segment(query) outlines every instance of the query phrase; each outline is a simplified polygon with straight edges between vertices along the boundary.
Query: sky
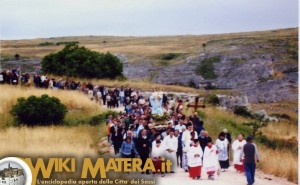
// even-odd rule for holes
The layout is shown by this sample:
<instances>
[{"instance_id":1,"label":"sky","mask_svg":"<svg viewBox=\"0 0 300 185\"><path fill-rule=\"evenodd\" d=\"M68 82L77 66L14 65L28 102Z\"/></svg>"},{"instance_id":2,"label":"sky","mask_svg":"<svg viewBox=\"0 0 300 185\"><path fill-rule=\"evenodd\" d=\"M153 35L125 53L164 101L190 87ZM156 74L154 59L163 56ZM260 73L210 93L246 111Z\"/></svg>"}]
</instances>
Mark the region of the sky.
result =
<instances>
[{"instance_id":1,"label":"sky","mask_svg":"<svg viewBox=\"0 0 300 185\"><path fill-rule=\"evenodd\" d=\"M5 162L1 164L0 165L0 170L2 170L6 168L8 168L8 164L10 163L10 166L13 168L17 168L22 169L22 167L18 164L13 162Z\"/></svg>"},{"instance_id":2,"label":"sky","mask_svg":"<svg viewBox=\"0 0 300 185\"><path fill-rule=\"evenodd\" d=\"M298 27L298 0L0 0L0 40L21 39L42 38L66 36L102 35L125 36L146 36L169 35L194 35L238 32L268 30L275 29Z\"/></svg>"}]
</instances>

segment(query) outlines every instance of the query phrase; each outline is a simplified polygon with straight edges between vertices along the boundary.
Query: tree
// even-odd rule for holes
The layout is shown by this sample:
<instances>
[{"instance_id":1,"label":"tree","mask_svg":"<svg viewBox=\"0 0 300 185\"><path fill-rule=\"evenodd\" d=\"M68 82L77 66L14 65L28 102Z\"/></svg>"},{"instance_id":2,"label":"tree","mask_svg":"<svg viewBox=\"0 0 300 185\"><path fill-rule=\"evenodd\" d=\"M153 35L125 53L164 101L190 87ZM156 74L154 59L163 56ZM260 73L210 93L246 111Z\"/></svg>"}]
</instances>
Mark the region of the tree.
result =
<instances>
[{"instance_id":1,"label":"tree","mask_svg":"<svg viewBox=\"0 0 300 185\"><path fill-rule=\"evenodd\" d=\"M42 66L42 72L46 73L58 75L66 75L70 77L96 78L110 78L112 79L118 77L123 76L123 65L121 61L115 56L108 52L106 53L99 53L88 49L84 47L80 47L76 44L68 44L60 51L56 53L52 53L44 57L41 64Z\"/></svg>"},{"instance_id":2,"label":"tree","mask_svg":"<svg viewBox=\"0 0 300 185\"><path fill-rule=\"evenodd\" d=\"M202 45L204 52L206 49L206 43L203 43Z\"/></svg>"},{"instance_id":3,"label":"tree","mask_svg":"<svg viewBox=\"0 0 300 185\"><path fill-rule=\"evenodd\" d=\"M268 122L258 121L255 121L251 122L247 122L243 123L243 125L251 127L252 131L252 136L254 137L259 133L259 129L267 126L268 124Z\"/></svg>"},{"instance_id":4,"label":"tree","mask_svg":"<svg viewBox=\"0 0 300 185\"><path fill-rule=\"evenodd\" d=\"M29 126L41 125L44 126L53 124L56 125L61 124L64 117L68 111L67 110L66 106L62 104L58 98L54 97L49 97L49 96L45 94L40 97L32 96L31 96L26 99L24 98L20 98L17 100L17 104L13 106L11 110L11 113L15 118L18 124L25 124Z\"/></svg>"},{"instance_id":5,"label":"tree","mask_svg":"<svg viewBox=\"0 0 300 185\"><path fill-rule=\"evenodd\" d=\"M19 54L15 54L14 58L15 56L15 60L19 60L20 59L20 55Z\"/></svg>"},{"instance_id":6,"label":"tree","mask_svg":"<svg viewBox=\"0 0 300 185\"><path fill-rule=\"evenodd\" d=\"M205 99L205 103L206 103L210 104L215 105L219 104L219 99L217 95L215 94L210 94L206 96Z\"/></svg>"}]
</instances>

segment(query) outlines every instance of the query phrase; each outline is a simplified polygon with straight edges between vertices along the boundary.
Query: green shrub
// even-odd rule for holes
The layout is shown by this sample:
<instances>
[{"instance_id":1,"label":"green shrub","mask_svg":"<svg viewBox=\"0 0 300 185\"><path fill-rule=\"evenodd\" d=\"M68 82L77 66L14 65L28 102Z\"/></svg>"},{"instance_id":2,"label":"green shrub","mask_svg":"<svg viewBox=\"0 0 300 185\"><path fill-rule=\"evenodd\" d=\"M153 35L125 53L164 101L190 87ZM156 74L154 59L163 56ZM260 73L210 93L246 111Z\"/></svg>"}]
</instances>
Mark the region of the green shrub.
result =
<instances>
[{"instance_id":1,"label":"green shrub","mask_svg":"<svg viewBox=\"0 0 300 185\"><path fill-rule=\"evenodd\" d=\"M252 118L253 118L253 116L251 112L247 107L243 106L235 106L233 109L234 114L245 117Z\"/></svg>"},{"instance_id":2,"label":"green shrub","mask_svg":"<svg viewBox=\"0 0 300 185\"><path fill-rule=\"evenodd\" d=\"M49 46L54 45L54 43L48 42L44 42L42 43L37 44L40 46Z\"/></svg>"},{"instance_id":3,"label":"green shrub","mask_svg":"<svg viewBox=\"0 0 300 185\"><path fill-rule=\"evenodd\" d=\"M198 110L197 112L197 116L203 120L206 119L206 115L204 111L202 111Z\"/></svg>"},{"instance_id":4,"label":"green shrub","mask_svg":"<svg viewBox=\"0 0 300 185\"><path fill-rule=\"evenodd\" d=\"M204 103L215 105L219 104L219 99L217 95L215 94L210 94L206 96L204 101L206 102Z\"/></svg>"},{"instance_id":5,"label":"green shrub","mask_svg":"<svg viewBox=\"0 0 300 185\"><path fill-rule=\"evenodd\" d=\"M62 124L62 122L67 112L68 112L66 106L62 104L58 98L54 97L49 97L49 96L45 94L40 97L32 96L31 96L26 99L24 98L20 98L17 100L17 104L12 107L11 113L15 118L18 124L24 124L30 126L40 125L45 126L55 124L53 125L57 125Z\"/></svg>"},{"instance_id":6,"label":"green shrub","mask_svg":"<svg viewBox=\"0 0 300 185\"><path fill-rule=\"evenodd\" d=\"M249 122L243 123L243 125L251 127L252 131L252 136L255 137L259 132L261 135L261 131L260 133L259 130L260 128L265 127L268 125L268 122L254 121L253 122Z\"/></svg>"},{"instance_id":7,"label":"green shrub","mask_svg":"<svg viewBox=\"0 0 300 185\"><path fill-rule=\"evenodd\" d=\"M80 43L77 41L67 41L65 42L57 42L56 45L76 45Z\"/></svg>"},{"instance_id":8,"label":"green shrub","mask_svg":"<svg viewBox=\"0 0 300 185\"><path fill-rule=\"evenodd\" d=\"M288 115L284 113L283 114L273 113L275 114L271 114L269 115L277 118L280 118L288 120L291 120L291 117Z\"/></svg>"},{"instance_id":9,"label":"green shrub","mask_svg":"<svg viewBox=\"0 0 300 185\"><path fill-rule=\"evenodd\" d=\"M217 78L217 76L214 71L214 63L216 62L220 62L220 58L219 56L215 56L217 57L206 58L199 64L197 65L196 70L196 74L201 76L206 79L212 79Z\"/></svg>"},{"instance_id":10,"label":"green shrub","mask_svg":"<svg viewBox=\"0 0 300 185\"><path fill-rule=\"evenodd\" d=\"M171 60L176 58L181 54L177 53L166 53L168 54L163 54L161 58L163 60Z\"/></svg>"},{"instance_id":11,"label":"green shrub","mask_svg":"<svg viewBox=\"0 0 300 185\"><path fill-rule=\"evenodd\" d=\"M116 117L118 114L118 112L114 111L109 111L111 110L107 111L96 116L94 116L90 119L89 124L92 125L97 125L103 123L105 123L109 116L112 115L114 117Z\"/></svg>"},{"instance_id":12,"label":"green shrub","mask_svg":"<svg viewBox=\"0 0 300 185\"><path fill-rule=\"evenodd\" d=\"M65 75L69 77L94 78L108 78L113 79L120 76L123 76L122 71L123 73L123 65L121 61L115 56L109 53L99 53L88 49L84 47L80 47L74 44L65 46L61 51L56 53L52 53L44 57L41 63L42 67L42 71L45 73L57 75Z\"/></svg>"},{"instance_id":13,"label":"green shrub","mask_svg":"<svg viewBox=\"0 0 300 185\"><path fill-rule=\"evenodd\" d=\"M188 87L195 88L197 88L197 86L195 82L191 79L190 79L188 83Z\"/></svg>"},{"instance_id":14,"label":"green shrub","mask_svg":"<svg viewBox=\"0 0 300 185\"><path fill-rule=\"evenodd\" d=\"M269 148L276 149L286 149L290 151L298 152L298 141L296 137L292 137L287 139L270 139L265 135L261 134L256 137L257 141Z\"/></svg>"},{"instance_id":15,"label":"green shrub","mask_svg":"<svg viewBox=\"0 0 300 185\"><path fill-rule=\"evenodd\" d=\"M19 60L20 59L20 55L19 54L15 54L14 58L15 56L15 60Z\"/></svg>"},{"instance_id":16,"label":"green shrub","mask_svg":"<svg viewBox=\"0 0 300 185\"><path fill-rule=\"evenodd\" d=\"M153 120L158 122L159 121L164 121L169 120L169 115L166 113L165 113L162 115L153 114L152 117Z\"/></svg>"}]
</instances>

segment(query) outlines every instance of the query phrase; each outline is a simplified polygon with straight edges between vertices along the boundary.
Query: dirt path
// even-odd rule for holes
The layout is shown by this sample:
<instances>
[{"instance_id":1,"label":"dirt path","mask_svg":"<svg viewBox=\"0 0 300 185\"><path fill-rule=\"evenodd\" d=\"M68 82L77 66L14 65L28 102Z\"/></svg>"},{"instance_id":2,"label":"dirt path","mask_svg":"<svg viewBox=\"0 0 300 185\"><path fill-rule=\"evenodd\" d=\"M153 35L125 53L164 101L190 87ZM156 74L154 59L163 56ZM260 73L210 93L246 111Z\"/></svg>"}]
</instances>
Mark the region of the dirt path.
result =
<instances>
[{"instance_id":1,"label":"dirt path","mask_svg":"<svg viewBox=\"0 0 300 185\"><path fill-rule=\"evenodd\" d=\"M178 167L174 174L168 174L164 177L160 177L160 175L147 175L143 176L138 174L130 174L130 179L137 178L153 179L156 178L157 185L195 185L196 182L202 185L245 185L247 184L245 175L238 173L231 167L225 172L221 172L220 176L215 175L215 180L208 180L206 173L202 170L201 180L194 180L189 178L189 173L185 172L182 168ZM276 177L275 176L266 174L260 171L257 171L255 176L256 180L255 185L296 185L293 183L289 182L285 179ZM105 151L115 157L120 157L115 155L114 156L114 151L112 146L107 142L107 138L103 137L101 140L103 144L104 148L102 147Z\"/></svg>"}]
</instances>

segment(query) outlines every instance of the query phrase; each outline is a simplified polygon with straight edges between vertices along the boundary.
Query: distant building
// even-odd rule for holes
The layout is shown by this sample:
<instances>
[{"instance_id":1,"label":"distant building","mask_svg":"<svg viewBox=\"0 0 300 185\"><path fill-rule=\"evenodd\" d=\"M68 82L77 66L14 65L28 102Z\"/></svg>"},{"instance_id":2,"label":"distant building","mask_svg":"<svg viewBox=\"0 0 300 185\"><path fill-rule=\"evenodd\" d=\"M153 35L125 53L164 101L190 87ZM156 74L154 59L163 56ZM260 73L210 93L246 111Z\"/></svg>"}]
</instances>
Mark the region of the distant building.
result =
<instances>
[{"instance_id":1,"label":"distant building","mask_svg":"<svg viewBox=\"0 0 300 185\"><path fill-rule=\"evenodd\" d=\"M24 170L22 169L14 168L10 167L10 162L8 165L8 168L4 168L1 172L0 170L0 185L24 185L25 183L25 177Z\"/></svg>"}]
</instances>

